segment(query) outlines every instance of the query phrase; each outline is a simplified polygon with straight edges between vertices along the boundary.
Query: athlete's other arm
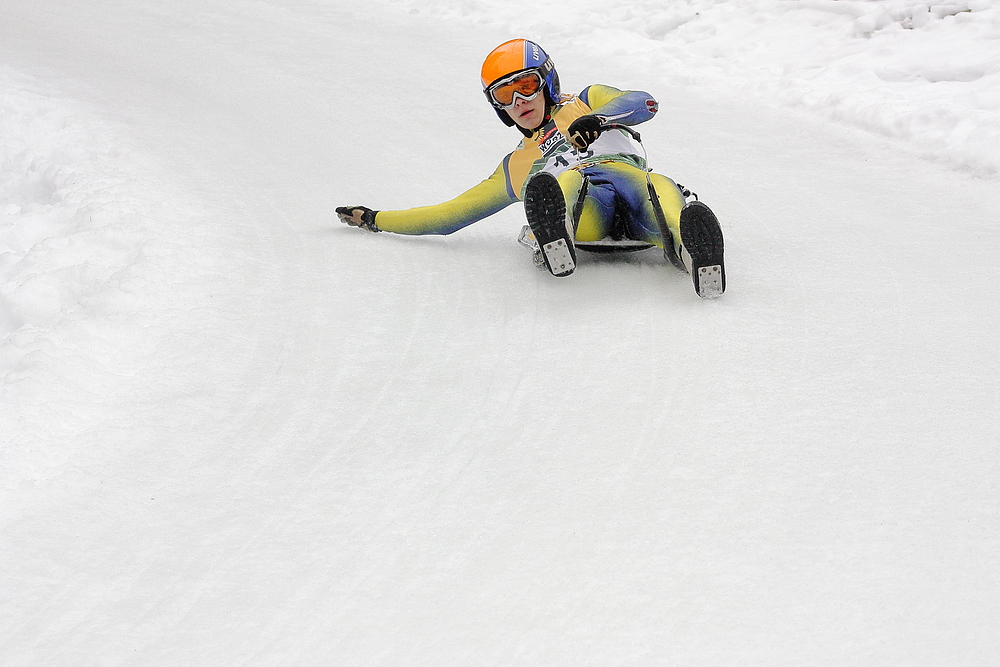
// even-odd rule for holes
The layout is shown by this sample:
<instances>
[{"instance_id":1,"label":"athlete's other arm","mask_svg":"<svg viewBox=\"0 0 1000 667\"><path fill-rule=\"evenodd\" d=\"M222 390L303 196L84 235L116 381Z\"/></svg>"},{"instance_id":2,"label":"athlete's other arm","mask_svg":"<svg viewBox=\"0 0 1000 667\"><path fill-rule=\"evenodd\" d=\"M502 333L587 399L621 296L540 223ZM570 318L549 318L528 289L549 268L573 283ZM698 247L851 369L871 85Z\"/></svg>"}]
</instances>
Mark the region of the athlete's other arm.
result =
<instances>
[{"instance_id":1,"label":"athlete's other arm","mask_svg":"<svg viewBox=\"0 0 1000 667\"><path fill-rule=\"evenodd\" d=\"M618 123L626 125L635 125L651 119L658 110L658 104L654 98L644 91L622 91L612 87L597 84L588 87L580 95L581 100L592 108L592 112L575 120L568 128L568 139L578 150L584 150L600 136L603 126L609 123Z\"/></svg>"}]
</instances>

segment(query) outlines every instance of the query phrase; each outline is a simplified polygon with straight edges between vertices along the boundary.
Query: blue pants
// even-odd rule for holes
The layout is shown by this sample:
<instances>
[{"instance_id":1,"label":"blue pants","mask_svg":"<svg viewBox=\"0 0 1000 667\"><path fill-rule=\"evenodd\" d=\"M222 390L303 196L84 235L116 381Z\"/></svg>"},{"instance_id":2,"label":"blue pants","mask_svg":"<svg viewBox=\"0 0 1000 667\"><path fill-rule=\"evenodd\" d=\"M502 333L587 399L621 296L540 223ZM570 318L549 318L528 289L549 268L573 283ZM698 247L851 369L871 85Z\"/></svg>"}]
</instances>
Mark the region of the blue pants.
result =
<instances>
[{"instance_id":1,"label":"blue pants","mask_svg":"<svg viewBox=\"0 0 1000 667\"><path fill-rule=\"evenodd\" d=\"M646 171L625 163L609 162L561 173L558 179L565 198L568 211L574 211L586 176L587 190L581 214L577 223L576 240L583 242L592 242L623 233L625 238L647 242L662 248L663 242L649 194ZM649 177L654 187L676 247L680 240L679 225L680 212L686 200L672 179L650 172ZM615 230L616 222L621 228Z\"/></svg>"}]
</instances>

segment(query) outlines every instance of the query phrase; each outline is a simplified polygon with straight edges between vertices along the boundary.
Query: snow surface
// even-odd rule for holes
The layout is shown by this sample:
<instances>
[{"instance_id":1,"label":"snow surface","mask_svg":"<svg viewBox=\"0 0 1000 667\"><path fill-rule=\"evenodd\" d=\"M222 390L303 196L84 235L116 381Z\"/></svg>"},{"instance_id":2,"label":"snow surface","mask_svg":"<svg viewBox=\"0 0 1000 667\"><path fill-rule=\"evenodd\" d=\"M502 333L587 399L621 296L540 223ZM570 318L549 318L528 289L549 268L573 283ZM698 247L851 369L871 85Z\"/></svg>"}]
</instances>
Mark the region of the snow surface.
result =
<instances>
[{"instance_id":1,"label":"snow surface","mask_svg":"<svg viewBox=\"0 0 1000 667\"><path fill-rule=\"evenodd\" d=\"M1000 660L1000 183L1000 6L986 1L936 3L793 0L582 3L505 1L171 0L2 0L0 24L0 665L996 665ZM518 206L449 237L415 238L359 232L334 222L333 206L404 207L447 200L489 174L519 136L496 121L478 89L478 64L491 47L516 35L536 39L552 54L567 90L598 82L650 91L662 102L658 118L640 128L654 167L697 191L718 212L727 235L729 292L707 303L653 251L621 259L587 257L571 279L540 274L515 240L523 218Z\"/></svg>"}]
</instances>

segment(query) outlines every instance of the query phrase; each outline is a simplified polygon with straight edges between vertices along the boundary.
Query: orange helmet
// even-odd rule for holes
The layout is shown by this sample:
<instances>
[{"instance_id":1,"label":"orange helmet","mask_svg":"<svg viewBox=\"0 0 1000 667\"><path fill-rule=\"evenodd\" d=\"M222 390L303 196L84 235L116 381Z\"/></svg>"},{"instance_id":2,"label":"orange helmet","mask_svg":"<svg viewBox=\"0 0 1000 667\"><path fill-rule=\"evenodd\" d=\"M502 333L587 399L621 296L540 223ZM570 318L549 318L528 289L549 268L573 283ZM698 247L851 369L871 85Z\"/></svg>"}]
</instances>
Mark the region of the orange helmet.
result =
<instances>
[{"instance_id":1,"label":"orange helmet","mask_svg":"<svg viewBox=\"0 0 1000 667\"><path fill-rule=\"evenodd\" d=\"M524 39L514 39L497 46L486 58L481 68L481 80L484 92L500 118L508 127L515 124L504 109L504 105L498 103L492 93L491 88L503 79L507 79L513 74L524 72L537 72L547 101L551 105L557 104L560 98L560 87L558 75L550 58L538 44Z\"/></svg>"}]
</instances>

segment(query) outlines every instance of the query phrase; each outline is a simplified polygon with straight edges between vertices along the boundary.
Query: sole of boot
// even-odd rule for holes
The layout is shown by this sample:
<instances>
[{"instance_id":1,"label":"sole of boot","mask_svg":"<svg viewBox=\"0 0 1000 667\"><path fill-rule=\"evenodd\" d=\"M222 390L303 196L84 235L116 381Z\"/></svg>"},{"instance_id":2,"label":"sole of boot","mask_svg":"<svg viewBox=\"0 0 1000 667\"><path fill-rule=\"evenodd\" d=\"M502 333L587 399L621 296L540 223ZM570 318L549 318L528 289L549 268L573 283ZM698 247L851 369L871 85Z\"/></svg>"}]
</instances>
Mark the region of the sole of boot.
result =
<instances>
[{"instance_id":1,"label":"sole of boot","mask_svg":"<svg viewBox=\"0 0 1000 667\"><path fill-rule=\"evenodd\" d=\"M576 257L574 243L567 227L565 202L562 191L555 177L545 172L541 172L532 178L526 187L524 203L527 220L540 250L546 266L552 275L562 277L572 274L576 267Z\"/></svg>"},{"instance_id":2,"label":"sole of boot","mask_svg":"<svg viewBox=\"0 0 1000 667\"><path fill-rule=\"evenodd\" d=\"M720 298L726 289L726 281L724 261L724 242L721 228L716 217L709 207L698 201L690 203L682 209L680 220L680 228L682 244L690 258L690 272L696 293L703 298Z\"/></svg>"}]
</instances>

